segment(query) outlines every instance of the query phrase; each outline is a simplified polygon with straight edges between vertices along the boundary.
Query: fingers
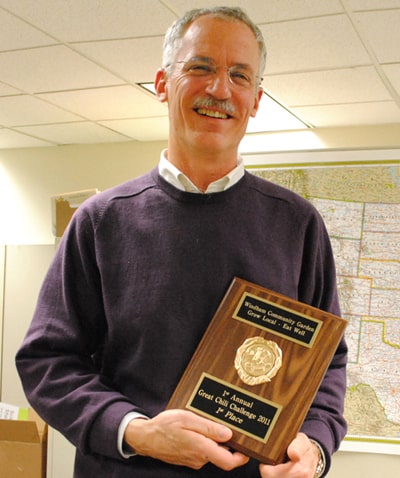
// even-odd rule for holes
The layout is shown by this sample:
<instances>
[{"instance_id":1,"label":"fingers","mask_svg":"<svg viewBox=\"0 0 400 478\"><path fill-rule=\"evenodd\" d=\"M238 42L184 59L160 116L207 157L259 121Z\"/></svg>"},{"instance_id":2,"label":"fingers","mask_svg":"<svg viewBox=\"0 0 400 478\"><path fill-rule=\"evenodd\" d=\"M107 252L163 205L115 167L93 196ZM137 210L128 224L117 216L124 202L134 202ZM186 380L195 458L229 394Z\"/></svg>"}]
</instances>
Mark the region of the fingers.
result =
<instances>
[{"instance_id":1,"label":"fingers","mask_svg":"<svg viewBox=\"0 0 400 478\"><path fill-rule=\"evenodd\" d=\"M248 458L240 453L232 452L222 444L232 437L232 432L229 428L199 416L191 412L182 410L170 410L161 413L152 419L148 420L133 420L128 426L125 433L125 441L141 455L149 456L173 464L186 466L195 469L199 469L209 462L220 468L229 471L248 462Z\"/></svg>"},{"instance_id":2,"label":"fingers","mask_svg":"<svg viewBox=\"0 0 400 478\"><path fill-rule=\"evenodd\" d=\"M191 412L186 412L184 417L187 421L187 425L190 430L194 431L219 443L223 443L228 441L232 436L232 431L228 427L199 416Z\"/></svg>"},{"instance_id":3,"label":"fingers","mask_svg":"<svg viewBox=\"0 0 400 478\"><path fill-rule=\"evenodd\" d=\"M310 449L311 443L307 436L303 433L299 433L296 437L290 444L287 450L288 457L291 462L299 462L301 459L307 452Z\"/></svg>"},{"instance_id":4,"label":"fingers","mask_svg":"<svg viewBox=\"0 0 400 478\"><path fill-rule=\"evenodd\" d=\"M289 461L283 464L274 466L268 465L260 465L260 474L262 478L312 478L314 475L317 461L315 447L306 435L300 432L290 444L287 450Z\"/></svg>"},{"instance_id":5,"label":"fingers","mask_svg":"<svg viewBox=\"0 0 400 478\"><path fill-rule=\"evenodd\" d=\"M196 440L204 453L204 464L209 462L226 471L242 466L248 462L249 458L241 453L237 452L233 452L227 448L217 444L227 442L232 436L232 431L226 426L219 424L190 412L186 412L184 418L187 428L187 430L196 434Z\"/></svg>"},{"instance_id":6,"label":"fingers","mask_svg":"<svg viewBox=\"0 0 400 478\"><path fill-rule=\"evenodd\" d=\"M209 439L209 447L207 447L207 453L206 462L209 462L222 469L226 471L229 471L241 466L245 465L249 460L249 458L241 453L237 452L233 452L227 448L217 444L217 443Z\"/></svg>"}]
</instances>

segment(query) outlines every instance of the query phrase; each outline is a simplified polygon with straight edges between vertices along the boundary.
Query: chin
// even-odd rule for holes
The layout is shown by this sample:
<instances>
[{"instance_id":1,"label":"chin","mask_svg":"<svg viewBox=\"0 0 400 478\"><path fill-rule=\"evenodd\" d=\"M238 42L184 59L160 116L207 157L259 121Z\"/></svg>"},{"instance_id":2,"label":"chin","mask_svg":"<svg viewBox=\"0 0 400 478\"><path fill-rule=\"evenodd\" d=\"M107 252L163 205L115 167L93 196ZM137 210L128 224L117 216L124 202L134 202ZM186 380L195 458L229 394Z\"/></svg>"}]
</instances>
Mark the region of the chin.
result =
<instances>
[{"instance_id":1,"label":"chin","mask_svg":"<svg viewBox=\"0 0 400 478\"><path fill-rule=\"evenodd\" d=\"M208 131L204 132L196 132L196 141L199 147L203 150L208 150L215 153L230 150L238 147L239 143L237 142L230 141L228 135L223 133L218 133Z\"/></svg>"}]
</instances>

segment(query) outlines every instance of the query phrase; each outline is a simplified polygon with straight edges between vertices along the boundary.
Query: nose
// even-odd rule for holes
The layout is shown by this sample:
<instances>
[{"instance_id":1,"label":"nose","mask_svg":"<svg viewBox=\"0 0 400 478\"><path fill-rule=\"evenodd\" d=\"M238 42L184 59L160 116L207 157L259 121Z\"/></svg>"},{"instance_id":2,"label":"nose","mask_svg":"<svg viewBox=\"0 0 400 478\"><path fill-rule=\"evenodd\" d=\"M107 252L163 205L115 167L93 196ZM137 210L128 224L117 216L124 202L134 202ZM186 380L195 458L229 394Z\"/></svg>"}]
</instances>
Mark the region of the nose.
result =
<instances>
[{"instance_id":1,"label":"nose","mask_svg":"<svg viewBox=\"0 0 400 478\"><path fill-rule=\"evenodd\" d=\"M224 68L218 68L213 75L211 75L207 83L206 92L212 96L218 99L226 99L231 97L231 88L232 84L230 80L228 71Z\"/></svg>"}]
</instances>

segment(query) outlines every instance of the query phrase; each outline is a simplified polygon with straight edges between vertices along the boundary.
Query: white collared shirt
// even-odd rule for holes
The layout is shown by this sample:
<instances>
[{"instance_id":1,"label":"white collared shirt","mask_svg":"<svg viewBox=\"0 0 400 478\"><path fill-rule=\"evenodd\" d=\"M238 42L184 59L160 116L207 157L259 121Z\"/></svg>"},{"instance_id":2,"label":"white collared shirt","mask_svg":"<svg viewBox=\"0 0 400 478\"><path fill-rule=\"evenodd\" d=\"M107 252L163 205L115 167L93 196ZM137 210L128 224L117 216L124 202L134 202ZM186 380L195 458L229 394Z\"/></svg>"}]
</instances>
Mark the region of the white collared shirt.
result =
<instances>
[{"instance_id":1,"label":"white collared shirt","mask_svg":"<svg viewBox=\"0 0 400 478\"><path fill-rule=\"evenodd\" d=\"M244 166L243 159L239 155L237 161L237 166L226 175L219 179L210 183L205 191L201 191L189 178L167 159L166 154L166 150L163 150L160 157L159 167L159 174L168 182L178 189L184 191L193 193L206 194L221 192L231 187L239 181L244 176Z\"/></svg>"}]
</instances>

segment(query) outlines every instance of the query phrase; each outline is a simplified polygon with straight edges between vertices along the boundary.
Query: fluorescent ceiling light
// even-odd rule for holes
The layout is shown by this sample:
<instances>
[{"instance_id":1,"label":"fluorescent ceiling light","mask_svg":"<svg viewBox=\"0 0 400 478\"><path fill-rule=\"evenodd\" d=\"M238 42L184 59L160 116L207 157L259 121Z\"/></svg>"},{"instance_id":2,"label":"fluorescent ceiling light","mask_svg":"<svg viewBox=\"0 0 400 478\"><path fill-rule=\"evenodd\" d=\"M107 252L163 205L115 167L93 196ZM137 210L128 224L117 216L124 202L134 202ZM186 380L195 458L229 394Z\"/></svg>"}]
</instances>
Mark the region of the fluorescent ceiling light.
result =
<instances>
[{"instance_id":1,"label":"fluorescent ceiling light","mask_svg":"<svg viewBox=\"0 0 400 478\"><path fill-rule=\"evenodd\" d=\"M138 87L139 86L143 88L153 94L156 95L156 92L154 82L147 82L149 83L143 82L145 83L138 83Z\"/></svg>"},{"instance_id":2,"label":"fluorescent ceiling light","mask_svg":"<svg viewBox=\"0 0 400 478\"><path fill-rule=\"evenodd\" d=\"M261 99L256 117L254 118L250 118L246 133L253 133L277 131L286 131L303 129L312 127L311 125L300 119L271 95L264 90L264 93Z\"/></svg>"},{"instance_id":3,"label":"fluorescent ceiling light","mask_svg":"<svg viewBox=\"0 0 400 478\"><path fill-rule=\"evenodd\" d=\"M255 118L250 118L247 130L247 133L256 133L276 131L286 131L304 129L312 126L304 121L303 121L294 114L286 107L281 104L278 100L274 99L272 95L264 90L264 94L260 102L259 109ZM155 95L154 83L139 83L140 86Z\"/></svg>"}]
</instances>

